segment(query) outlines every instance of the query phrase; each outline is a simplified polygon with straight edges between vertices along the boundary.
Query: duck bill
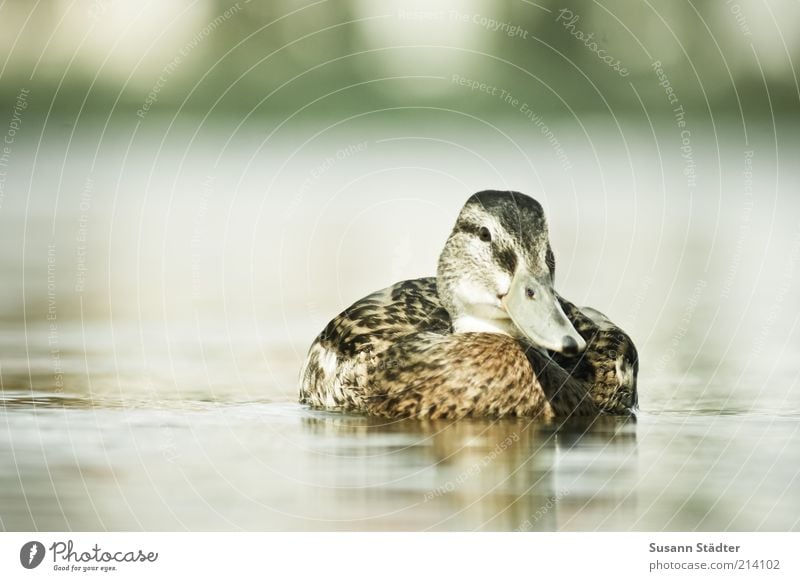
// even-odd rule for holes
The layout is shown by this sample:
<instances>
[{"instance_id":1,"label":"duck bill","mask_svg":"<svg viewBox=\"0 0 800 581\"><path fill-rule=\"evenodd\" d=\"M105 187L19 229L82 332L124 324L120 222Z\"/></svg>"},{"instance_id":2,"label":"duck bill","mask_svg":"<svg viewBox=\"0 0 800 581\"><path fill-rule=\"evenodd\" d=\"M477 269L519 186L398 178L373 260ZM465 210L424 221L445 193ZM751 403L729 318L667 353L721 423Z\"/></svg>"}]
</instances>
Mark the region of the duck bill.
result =
<instances>
[{"instance_id":1,"label":"duck bill","mask_svg":"<svg viewBox=\"0 0 800 581\"><path fill-rule=\"evenodd\" d=\"M503 305L510 318L521 333L533 343L548 350L569 354L576 354L586 349L586 342L576 330L563 311L550 281L541 281L524 272L518 272L512 280L509 291L502 300Z\"/></svg>"}]
</instances>

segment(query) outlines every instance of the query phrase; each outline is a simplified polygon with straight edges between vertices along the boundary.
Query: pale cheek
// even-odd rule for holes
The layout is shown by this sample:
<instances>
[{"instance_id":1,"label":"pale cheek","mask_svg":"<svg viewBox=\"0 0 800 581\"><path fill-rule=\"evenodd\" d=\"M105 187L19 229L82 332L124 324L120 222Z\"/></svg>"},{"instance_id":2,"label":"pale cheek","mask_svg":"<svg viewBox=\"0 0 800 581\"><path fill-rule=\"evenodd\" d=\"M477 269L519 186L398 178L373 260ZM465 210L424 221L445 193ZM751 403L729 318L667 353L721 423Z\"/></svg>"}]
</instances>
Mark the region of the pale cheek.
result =
<instances>
[{"instance_id":1,"label":"pale cheek","mask_svg":"<svg viewBox=\"0 0 800 581\"><path fill-rule=\"evenodd\" d=\"M509 292L511 283L511 276L506 273L501 273L496 276L496 280L495 282L497 290L497 295L505 295Z\"/></svg>"},{"instance_id":2,"label":"pale cheek","mask_svg":"<svg viewBox=\"0 0 800 581\"><path fill-rule=\"evenodd\" d=\"M456 293L463 305L470 305L491 303L497 298L491 291L473 282L463 281L457 285Z\"/></svg>"}]
</instances>

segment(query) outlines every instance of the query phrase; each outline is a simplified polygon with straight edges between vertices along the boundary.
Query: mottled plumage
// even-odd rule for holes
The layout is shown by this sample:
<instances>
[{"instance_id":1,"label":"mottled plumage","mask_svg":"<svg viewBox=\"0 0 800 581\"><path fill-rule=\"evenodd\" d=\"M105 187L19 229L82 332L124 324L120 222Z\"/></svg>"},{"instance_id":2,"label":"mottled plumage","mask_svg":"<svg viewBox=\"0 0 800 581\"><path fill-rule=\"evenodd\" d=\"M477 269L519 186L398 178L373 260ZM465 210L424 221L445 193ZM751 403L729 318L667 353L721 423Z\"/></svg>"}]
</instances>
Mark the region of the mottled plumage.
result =
<instances>
[{"instance_id":1,"label":"mottled plumage","mask_svg":"<svg viewBox=\"0 0 800 581\"><path fill-rule=\"evenodd\" d=\"M317 408L361 412L392 417L439 418L526 416L544 419L602 413L629 413L636 405L637 354L629 337L597 311L575 307L552 290L555 262L543 213L537 202L519 193L490 191L470 197L442 253L437 277L404 281L363 298L332 320L313 342L301 374L300 401ZM579 342L588 346L582 353L575 353ZM546 351L542 343L563 352Z\"/></svg>"},{"instance_id":2,"label":"mottled plumage","mask_svg":"<svg viewBox=\"0 0 800 581\"><path fill-rule=\"evenodd\" d=\"M589 393L598 409L610 414L625 414L633 410L638 404L636 381L638 373L638 354L634 343L624 331L615 325L603 314L589 307L579 308L562 298L559 299L565 312L577 330L587 340L587 349L577 356L571 356L560 353L551 353L555 362L578 381L590 386Z\"/></svg>"}]
</instances>

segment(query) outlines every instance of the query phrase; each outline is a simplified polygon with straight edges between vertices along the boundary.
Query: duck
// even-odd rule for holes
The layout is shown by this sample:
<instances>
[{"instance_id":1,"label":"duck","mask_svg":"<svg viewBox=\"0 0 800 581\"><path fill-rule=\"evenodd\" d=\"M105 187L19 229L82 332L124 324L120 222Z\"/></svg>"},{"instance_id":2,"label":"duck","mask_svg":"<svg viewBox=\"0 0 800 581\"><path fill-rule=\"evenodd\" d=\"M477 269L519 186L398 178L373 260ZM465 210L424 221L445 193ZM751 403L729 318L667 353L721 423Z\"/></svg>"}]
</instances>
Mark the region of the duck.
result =
<instances>
[{"instance_id":1,"label":"duck","mask_svg":"<svg viewBox=\"0 0 800 581\"><path fill-rule=\"evenodd\" d=\"M436 276L402 281L360 299L329 322L312 343L300 372L300 403L319 410L359 413L390 418L439 419L526 417L545 421L604 415L634 415L637 405L638 353L630 336L592 307L579 308L556 292L554 285L556 266L543 207L536 199L516 191L484 190L471 195L463 206L439 256Z\"/></svg>"}]
</instances>

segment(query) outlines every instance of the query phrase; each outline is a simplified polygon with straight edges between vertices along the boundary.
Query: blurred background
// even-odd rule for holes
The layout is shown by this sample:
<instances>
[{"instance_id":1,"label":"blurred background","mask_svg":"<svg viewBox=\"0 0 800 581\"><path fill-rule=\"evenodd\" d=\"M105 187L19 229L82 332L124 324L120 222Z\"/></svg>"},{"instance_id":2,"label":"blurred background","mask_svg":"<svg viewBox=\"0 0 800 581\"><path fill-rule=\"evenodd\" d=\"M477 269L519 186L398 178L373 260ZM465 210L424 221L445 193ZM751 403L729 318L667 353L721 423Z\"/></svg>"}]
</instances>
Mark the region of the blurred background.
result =
<instances>
[{"instance_id":1,"label":"blurred background","mask_svg":"<svg viewBox=\"0 0 800 581\"><path fill-rule=\"evenodd\" d=\"M509 114L499 99L480 99L435 78L459 74L492 83L535 103L538 110L569 117L571 111L640 112L639 98L611 67L597 67L598 56L574 33L581 31L630 73L624 80L634 83L647 108L660 109L662 90L653 81L652 62L662 62L683 102L709 114L771 112L764 92L769 91L773 111L796 111L797 93L793 63L800 49L795 29L798 6L793 0L762 2L757 0L656 4L618 0L574 3L472 0L347 0L338 2L178 0L139 3L119 0L38 1L6 0L2 6L3 98L12 103L19 85L32 88L50 111L73 120L79 115L103 116L136 112L163 72L166 76L153 111L167 116L179 111L240 120L249 112L263 116L286 115L324 96L307 114L334 115L415 103ZM164 70L179 57L172 70Z\"/></svg>"},{"instance_id":2,"label":"blurred background","mask_svg":"<svg viewBox=\"0 0 800 581\"><path fill-rule=\"evenodd\" d=\"M205 528L338 528L355 511L361 515L352 528L436 528L424 512L402 513L409 497L454 478L435 472L441 457L426 435L404 426L401 454L376 467L372 459L399 445L395 431L365 443L362 420L321 418L295 405L298 371L309 344L331 317L365 294L406 278L433 275L440 250L465 199L478 189L515 189L534 196L546 206L557 263L557 287L568 299L600 309L631 334L640 350L640 423L622 456L608 456L607 433L570 456L544 435L534 498L491 527L518 529L549 499L573 490L566 519L536 521L528 528L796 528L799 396L797 381L800 233L800 81L800 4L795 0L697 2L605 1L412 1L0 0L0 379L7 425L2 451L7 505L29 508L0 515L5 528ZM498 497L476 484L477 512L448 520L460 503L441 505L443 528L471 529L531 491L524 477ZM96 521L65 514L60 498L76 503L129 496L146 474L154 495L132 500L131 515L95 507ZM287 501L298 480L323 496L307 516L295 519L253 509ZM178 520L162 520L156 497L172 511L179 500L163 500L188 473L200 504L186 503ZM230 482L242 483L274 459L283 477L244 497ZM108 436L123 450L149 450L130 482L106 446ZM527 451L503 464L511 475L532 457ZM321 518L333 498L340 504L340 520ZM607 512L621 497L628 510L609 522ZM415 478L420 462L432 467L431 481ZM663 465L677 475L665 489ZM37 461L19 465L21 448ZM238 450L236 474L225 457ZM462 434L444 447L461 451Z\"/></svg>"}]
</instances>

